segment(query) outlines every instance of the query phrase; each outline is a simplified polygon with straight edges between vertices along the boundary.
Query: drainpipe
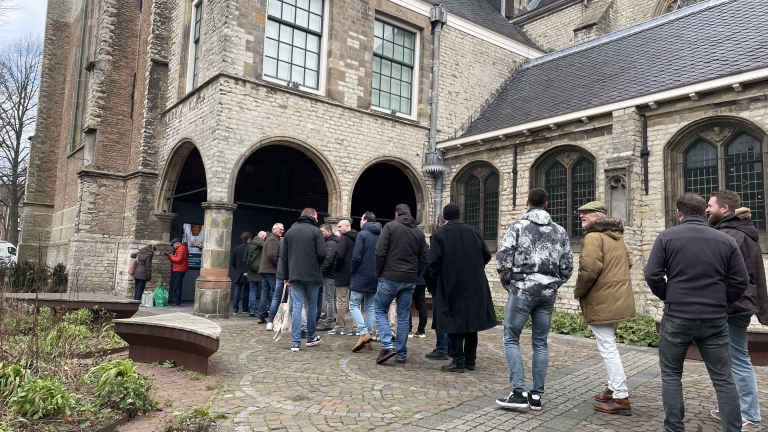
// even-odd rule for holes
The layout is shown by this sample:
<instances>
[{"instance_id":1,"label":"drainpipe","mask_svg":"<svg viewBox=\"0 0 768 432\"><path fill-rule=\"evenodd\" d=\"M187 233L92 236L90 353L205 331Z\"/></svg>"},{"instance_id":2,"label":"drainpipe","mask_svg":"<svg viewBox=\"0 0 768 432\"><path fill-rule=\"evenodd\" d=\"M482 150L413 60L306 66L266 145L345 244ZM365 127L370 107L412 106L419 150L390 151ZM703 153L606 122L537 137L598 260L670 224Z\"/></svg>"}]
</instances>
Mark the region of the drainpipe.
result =
<instances>
[{"instance_id":1,"label":"drainpipe","mask_svg":"<svg viewBox=\"0 0 768 432\"><path fill-rule=\"evenodd\" d=\"M518 145L516 144L514 145L513 168L512 172L513 176L513 188L512 192L513 198L512 200L513 204L513 209L516 209L517 188L518 174Z\"/></svg>"},{"instance_id":2,"label":"drainpipe","mask_svg":"<svg viewBox=\"0 0 768 432\"><path fill-rule=\"evenodd\" d=\"M647 119L644 114L642 117L642 145L640 154L643 162L644 186L644 190L646 196L649 192L649 158L650 152L648 148L647 123Z\"/></svg>"},{"instance_id":3,"label":"drainpipe","mask_svg":"<svg viewBox=\"0 0 768 432\"><path fill-rule=\"evenodd\" d=\"M432 70L432 91L429 99L430 107L430 129L428 134L429 140L429 150L425 155L425 159L423 167L423 171L432 175L435 181L434 192L434 209L432 221L435 221L437 216L442 210L443 178L450 170L445 161L441 150L437 149L437 121L438 107L440 39L442 28L446 24L448 15L446 9L441 3L431 8L430 19L433 37L433 60L429 63Z\"/></svg>"}]
</instances>

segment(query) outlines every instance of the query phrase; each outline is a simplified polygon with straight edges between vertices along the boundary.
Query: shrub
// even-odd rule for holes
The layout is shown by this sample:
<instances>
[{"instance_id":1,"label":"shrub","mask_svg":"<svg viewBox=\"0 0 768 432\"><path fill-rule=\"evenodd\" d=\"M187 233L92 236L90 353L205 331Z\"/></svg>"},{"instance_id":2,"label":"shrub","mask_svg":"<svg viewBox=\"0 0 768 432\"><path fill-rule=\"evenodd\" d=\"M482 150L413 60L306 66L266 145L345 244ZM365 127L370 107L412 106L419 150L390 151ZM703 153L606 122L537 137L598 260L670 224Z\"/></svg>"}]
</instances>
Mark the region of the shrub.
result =
<instances>
[{"instance_id":1,"label":"shrub","mask_svg":"<svg viewBox=\"0 0 768 432\"><path fill-rule=\"evenodd\" d=\"M643 315L638 315L637 320L634 321L621 323L618 327L616 335L616 341L636 346L658 347L659 337L654 318Z\"/></svg>"},{"instance_id":2,"label":"shrub","mask_svg":"<svg viewBox=\"0 0 768 432\"><path fill-rule=\"evenodd\" d=\"M7 365L0 363L0 399L6 399L11 396L28 381L31 380L31 375L30 371L17 365Z\"/></svg>"},{"instance_id":3,"label":"shrub","mask_svg":"<svg viewBox=\"0 0 768 432\"><path fill-rule=\"evenodd\" d=\"M209 430L214 421L210 411L210 406L200 407L196 406L185 412L174 412L173 417L166 422L161 430L163 432L204 432Z\"/></svg>"},{"instance_id":4,"label":"shrub","mask_svg":"<svg viewBox=\"0 0 768 432\"><path fill-rule=\"evenodd\" d=\"M135 366L132 360L124 359L101 364L91 369L86 376L86 380L98 377L97 385L94 390L102 404L110 408L119 409L132 415L142 412L157 410L157 403L150 398L151 383L135 372Z\"/></svg>"},{"instance_id":5,"label":"shrub","mask_svg":"<svg viewBox=\"0 0 768 432\"><path fill-rule=\"evenodd\" d=\"M92 322L94 317L93 313L88 309L78 309L78 310L67 313L64 318L64 322L71 325L85 326L89 326Z\"/></svg>"},{"instance_id":6,"label":"shrub","mask_svg":"<svg viewBox=\"0 0 768 432\"><path fill-rule=\"evenodd\" d=\"M52 267L43 263L39 264L32 261L21 261L4 269L4 275L7 280L11 292L39 292L62 293L66 291L68 280L68 276L66 266L60 263Z\"/></svg>"},{"instance_id":7,"label":"shrub","mask_svg":"<svg viewBox=\"0 0 768 432\"><path fill-rule=\"evenodd\" d=\"M50 376L42 378L35 378L27 381L16 390L7 402L8 407L14 412L26 418L35 420L54 415L70 415L74 408L76 401L75 397L66 392L62 382Z\"/></svg>"}]
</instances>

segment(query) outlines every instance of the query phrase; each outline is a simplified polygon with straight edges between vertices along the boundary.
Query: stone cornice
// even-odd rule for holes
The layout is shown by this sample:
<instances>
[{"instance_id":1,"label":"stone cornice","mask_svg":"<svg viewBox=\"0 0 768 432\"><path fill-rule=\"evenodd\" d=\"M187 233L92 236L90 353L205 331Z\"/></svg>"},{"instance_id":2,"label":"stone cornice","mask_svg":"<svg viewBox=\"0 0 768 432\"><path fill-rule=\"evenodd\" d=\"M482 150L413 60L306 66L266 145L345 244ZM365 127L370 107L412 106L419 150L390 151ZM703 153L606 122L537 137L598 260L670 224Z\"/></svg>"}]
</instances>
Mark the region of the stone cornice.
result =
<instances>
[{"instance_id":1,"label":"stone cornice","mask_svg":"<svg viewBox=\"0 0 768 432\"><path fill-rule=\"evenodd\" d=\"M105 171L89 169L83 169L77 172L78 177L84 177L88 176L93 177L108 178L120 180L129 180L138 177L142 177L155 178L159 177L159 173L155 171L141 169L125 174L114 173Z\"/></svg>"},{"instance_id":2,"label":"stone cornice","mask_svg":"<svg viewBox=\"0 0 768 432\"><path fill-rule=\"evenodd\" d=\"M237 209L237 205L235 204L224 202L203 202L202 207L206 210L223 210L234 211Z\"/></svg>"},{"instance_id":3,"label":"stone cornice","mask_svg":"<svg viewBox=\"0 0 768 432\"><path fill-rule=\"evenodd\" d=\"M54 208L56 204L52 203L47 203L28 201L24 201L22 204L23 207L35 207L33 206L42 207Z\"/></svg>"}]
</instances>

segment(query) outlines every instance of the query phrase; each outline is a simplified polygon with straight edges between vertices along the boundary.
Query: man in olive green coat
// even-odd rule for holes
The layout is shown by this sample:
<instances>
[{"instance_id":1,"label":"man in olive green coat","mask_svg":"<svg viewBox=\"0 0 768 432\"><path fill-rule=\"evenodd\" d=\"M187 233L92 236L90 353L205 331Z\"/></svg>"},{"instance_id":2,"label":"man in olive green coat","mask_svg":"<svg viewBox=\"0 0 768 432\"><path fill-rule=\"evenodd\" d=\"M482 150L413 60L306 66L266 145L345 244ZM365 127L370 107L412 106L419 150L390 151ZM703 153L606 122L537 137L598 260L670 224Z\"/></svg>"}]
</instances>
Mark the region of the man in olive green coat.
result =
<instances>
[{"instance_id":1,"label":"man in olive green coat","mask_svg":"<svg viewBox=\"0 0 768 432\"><path fill-rule=\"evenodd\" d=\"M579 300L585 321L589 324L595 336L599 351L604 360L608 374L608 385L604 392L594 396L599 403L594 405L595 410L612 414L632 415L625 373L616 344L615 335L619 323L636 319L634 299L630 276L632 262L630 254L623 240L623 225L621 220L606 217L607 209L606 205L599 201L593 201L579 208L580 218L586 234L583 242L574 297Z\"/></svg>"}]
</instances>

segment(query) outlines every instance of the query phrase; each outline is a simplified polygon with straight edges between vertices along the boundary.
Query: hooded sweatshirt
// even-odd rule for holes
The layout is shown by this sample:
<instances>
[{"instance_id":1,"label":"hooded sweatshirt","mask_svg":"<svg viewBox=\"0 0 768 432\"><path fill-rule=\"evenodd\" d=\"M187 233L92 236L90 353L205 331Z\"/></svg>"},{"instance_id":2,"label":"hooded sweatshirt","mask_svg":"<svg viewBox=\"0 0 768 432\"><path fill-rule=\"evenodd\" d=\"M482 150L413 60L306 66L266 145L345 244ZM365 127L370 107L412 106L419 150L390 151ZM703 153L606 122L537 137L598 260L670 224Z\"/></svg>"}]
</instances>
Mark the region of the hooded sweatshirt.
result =
<instances>
[{"instance_id":1,"label":"hooded sweatshirt","mask_svg":"<svg viewBox=\"0 0 768 432\"><path fill-rule=\"evenodd\" d=\"M367 222L361 229L356 238L351 263L351 276L350 290L356 292L363 292L376 293L378 282L374 269L376 254L376 246L380 236L381 230L375 222Z\"/></svg>"},{"instance_id":2,"label":"hooded sweatshirt","mask_svg":"<svg viewBox=\"0 0 768 432\"><path fill-rule=\"evenodd\" d=\"M568 236L564 228L553 222L549 214L543 209L533 207L520 220L510 225L502 239L497 255L497 269L503 286L511 294L530 301L555 301L558 288L569 279L573 271L573 257Z\"/></svg>"},{"instance_id":3,"label":"hooded sweatshirt","mask_svg":"<svg viewBox=\"0 0 768 432\"><path fill-rule=\"evenodd\" d=\"M376 259L375 266L376 276L391 281L415 283L418 277L426 267L428 246L425 239L425 235L411 215L399 215L393 221L385 225L376 248Z\"/></svg>"}]
</instances>

